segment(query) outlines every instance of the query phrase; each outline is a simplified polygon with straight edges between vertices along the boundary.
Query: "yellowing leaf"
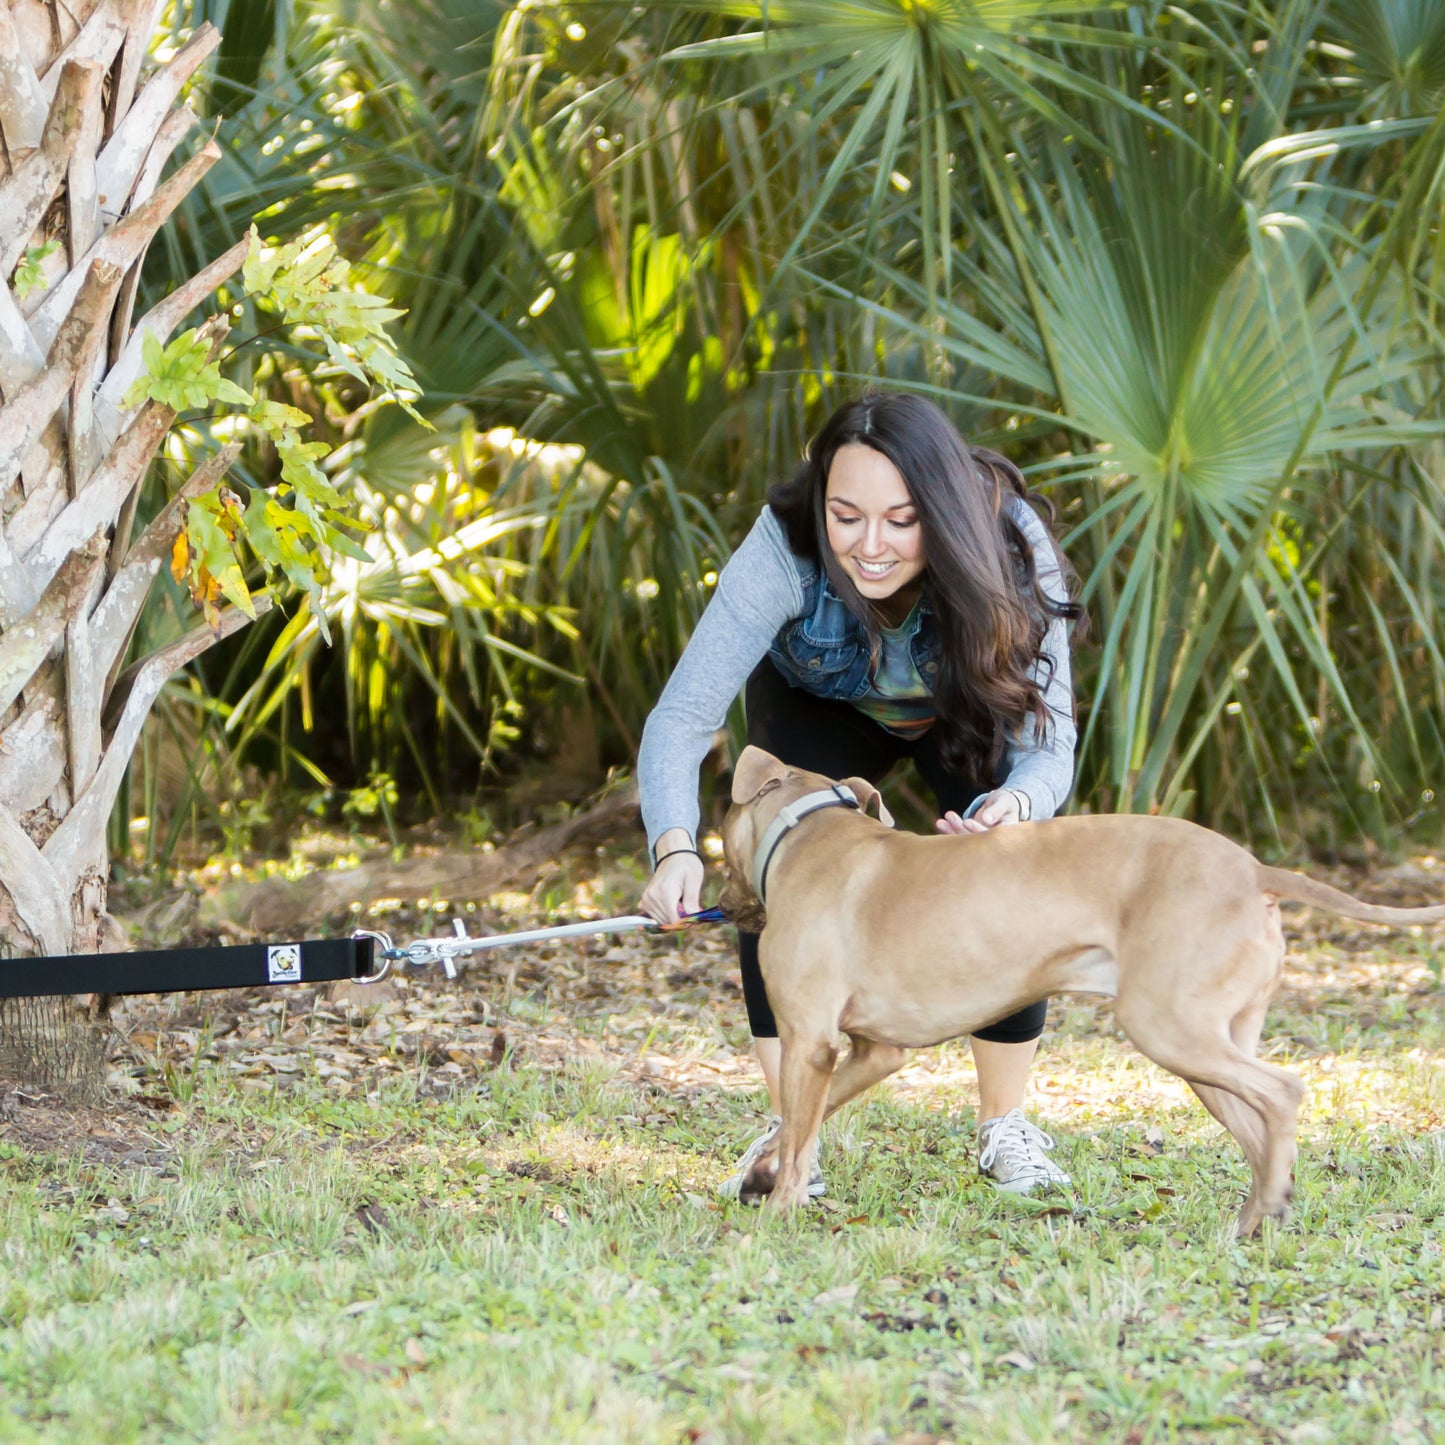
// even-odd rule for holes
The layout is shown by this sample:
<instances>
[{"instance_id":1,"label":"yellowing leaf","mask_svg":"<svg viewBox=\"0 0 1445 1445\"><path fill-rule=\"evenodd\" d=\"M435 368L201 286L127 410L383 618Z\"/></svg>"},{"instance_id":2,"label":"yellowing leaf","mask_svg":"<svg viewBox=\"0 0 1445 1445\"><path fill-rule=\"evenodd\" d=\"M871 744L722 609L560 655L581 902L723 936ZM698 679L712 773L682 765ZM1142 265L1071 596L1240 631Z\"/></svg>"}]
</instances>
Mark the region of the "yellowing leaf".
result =
<instances>
[{"instance_id":1,"label":"yellowing leaf","mask_svg":"<svg viewBox=\"0 0 1445 1445\"><path fill-rule=\"evenodd\" d=\"M173 544L171 556L171 574L178 583L186 580L189 572L190 550L187 531L183 528L178 534Z\"/></svg>"},{"instance_id":2,"label":"yellowing leaf","mask_svg":"<svg viewBox=\"0 0 1445 1445\"><path fill-rule=\"evenodd\" d=\"M210 603L215 601L210 589L210 583L251 618L255 616L254 606L223 517L223 507L215 493L193 500L188 511L187 526L197 577L209 579L202 600L208 620L212 620Z\"/></svg>"}]
</instances>

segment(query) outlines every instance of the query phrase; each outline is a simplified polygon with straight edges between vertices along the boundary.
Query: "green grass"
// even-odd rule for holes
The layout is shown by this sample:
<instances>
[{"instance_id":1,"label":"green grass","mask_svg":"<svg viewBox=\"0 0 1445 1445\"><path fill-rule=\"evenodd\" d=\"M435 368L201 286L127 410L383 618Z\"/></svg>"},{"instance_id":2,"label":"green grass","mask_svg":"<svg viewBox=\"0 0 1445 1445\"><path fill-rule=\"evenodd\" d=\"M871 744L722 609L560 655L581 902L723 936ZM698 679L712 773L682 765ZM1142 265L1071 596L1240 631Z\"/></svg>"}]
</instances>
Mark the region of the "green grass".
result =
<instances>
[{"instance_id":1,"label":"green grass","mask_svg":"<svg viewBox=\"0 0 1445 1445\"><path fill-rule=\"evenodd\" d=\"M1445 1438L1445 1084L1440 995L1421 953L1387 965L1334 934L1296 956L1267 1051L1310 1081L1293 1222L1244 1245L1229 1236L1247 1176L1240 1153L1180 1086L1119 1042L1105 1009L1060 1002L1036 1073L1032 1105L1076 1180L1074 1193L1036 1202L1003 1199L975 1176L971 1068L962 1045L918 1055L900 1077L843 1113L825 1132L829 1200L786 1219L715 1201L710 1191L755 1129L764 1100L734 1048L743 1038L724 935L583 949L401 991L369 1024L337 1007L260 1002L207 1025L192 1002L146 1003L135 1074L145 1090L180 1096L170 1111L117 1108L113 1162L88 1162L78 1147L22 1148L0 1135L0 1439L20 1441L851 1441L1427 1441ZM248 1061L289 1051L300 1066L284 1073ZM503 1028L509 1056L493 1068L488 1045Z\"/></svg>"}]
</instances>

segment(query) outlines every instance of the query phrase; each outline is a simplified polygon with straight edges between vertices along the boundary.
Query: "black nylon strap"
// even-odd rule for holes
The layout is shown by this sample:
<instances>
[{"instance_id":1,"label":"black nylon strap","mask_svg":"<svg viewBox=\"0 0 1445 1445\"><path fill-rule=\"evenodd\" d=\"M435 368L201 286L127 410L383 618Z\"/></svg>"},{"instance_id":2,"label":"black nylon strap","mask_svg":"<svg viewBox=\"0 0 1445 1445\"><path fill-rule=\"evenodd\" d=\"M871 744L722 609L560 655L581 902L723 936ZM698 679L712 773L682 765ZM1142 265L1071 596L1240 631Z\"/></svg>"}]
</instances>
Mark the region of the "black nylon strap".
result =
<instances>
[{"instance_id":1,"label":"black nylon strap","mask_svg":"<svg viewBox=\"0 0 1445 1445\"><path fill-rule=\"evenodd\" d=\"M297 943L238 945L35 958L0 959L0 997L25 997L87 993L155 993L286 984L303 984L366 977L374 972L374 939L314 940Z\"/></svg>"}]
</instances>

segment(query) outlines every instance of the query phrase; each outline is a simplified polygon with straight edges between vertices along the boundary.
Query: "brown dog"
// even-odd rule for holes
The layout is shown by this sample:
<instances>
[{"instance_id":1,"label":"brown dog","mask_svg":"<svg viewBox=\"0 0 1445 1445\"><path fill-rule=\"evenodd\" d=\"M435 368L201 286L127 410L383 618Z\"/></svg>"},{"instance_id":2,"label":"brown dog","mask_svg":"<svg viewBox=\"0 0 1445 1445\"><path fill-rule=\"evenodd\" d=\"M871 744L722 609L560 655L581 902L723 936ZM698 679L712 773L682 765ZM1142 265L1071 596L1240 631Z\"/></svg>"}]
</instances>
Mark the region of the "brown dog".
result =
<instances>
[{"instance_id":1,"label":"brown dog","mask_svg":"<svg viewBox=\"0 0 1445 1445\"><path fill-rule=\"evenodd\" d=\"M874 787L858 777L845 780L843 797L831 779L788 767L754 746L738 759L723 837L728 873L721 906L741 926L762 929L759 959L782 1043L781 1135L750 1169L743 1197L767 1194L778 1208L805 1203L808 1167L824 1117L901 1066L907 1050L961 1037L1055 992L1111 996L1118 1025L1147 1057L1182 1078L1242 1146L1254 1181L1237 1223L1240 1236L1288 1213L1302 1082L1254 1056L1265 1012L1281 978L1284 947L1278 904L1284 898L1360 920L1401 925L1445 920L1445 906L1411 909L1372 906L1306 877L1266 866L1223 836L1180 819L1125 815L1070 817L973 834L923 837L894 831ZM851 1052L835 1073L839 1032L849 1035Z\"/></svg>"}]
</instances>

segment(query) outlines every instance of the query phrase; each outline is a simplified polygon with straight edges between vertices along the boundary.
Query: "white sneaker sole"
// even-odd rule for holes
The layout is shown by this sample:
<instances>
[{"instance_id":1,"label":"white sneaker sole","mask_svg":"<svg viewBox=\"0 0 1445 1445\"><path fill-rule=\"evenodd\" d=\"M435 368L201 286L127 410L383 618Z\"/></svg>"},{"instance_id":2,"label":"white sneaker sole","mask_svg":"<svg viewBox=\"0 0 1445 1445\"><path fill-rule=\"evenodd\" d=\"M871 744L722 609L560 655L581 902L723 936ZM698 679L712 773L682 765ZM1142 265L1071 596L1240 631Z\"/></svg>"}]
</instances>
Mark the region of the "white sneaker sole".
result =
<instances>
[{"instance_id":1,"label":"white sneaker sole","mask_svg":"<svg viewBox=\"0 0 1445 1445\"><path fill-rule=\"evenodd\" d=\"M1021 1196L1027 1196L1038 1190L1043 1191L1068 1189L1071 1185L1071 1180L1067 1177L1062 1179L1045 1177L1004 1181L999 1180L984 1171L980 1171L980 1177L990 1182L1000 1192Z\"/></svg>"}]
</instances>

